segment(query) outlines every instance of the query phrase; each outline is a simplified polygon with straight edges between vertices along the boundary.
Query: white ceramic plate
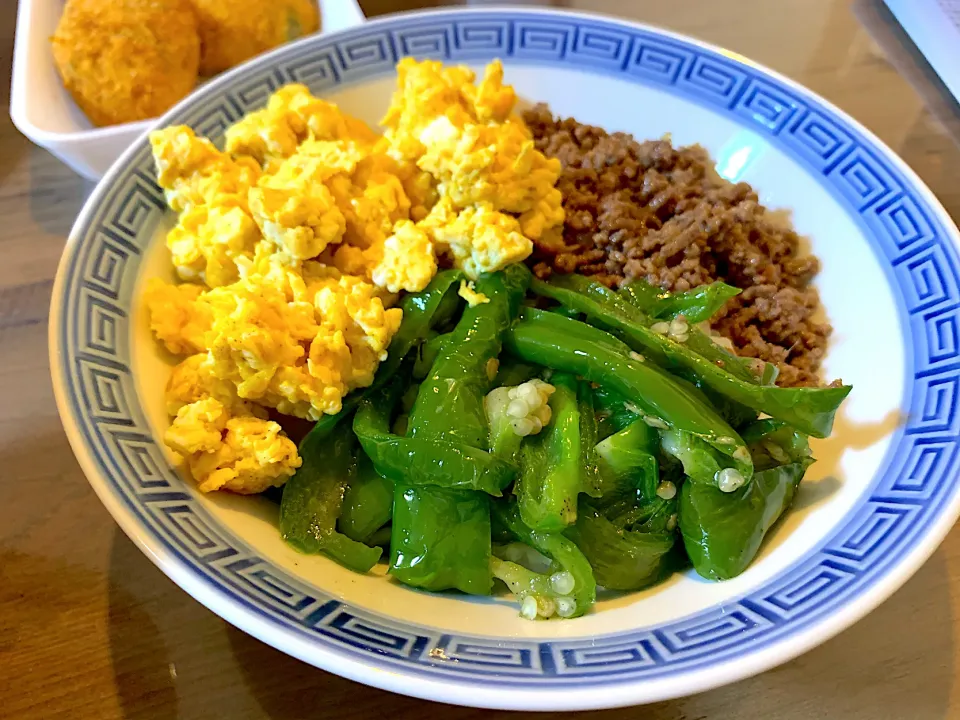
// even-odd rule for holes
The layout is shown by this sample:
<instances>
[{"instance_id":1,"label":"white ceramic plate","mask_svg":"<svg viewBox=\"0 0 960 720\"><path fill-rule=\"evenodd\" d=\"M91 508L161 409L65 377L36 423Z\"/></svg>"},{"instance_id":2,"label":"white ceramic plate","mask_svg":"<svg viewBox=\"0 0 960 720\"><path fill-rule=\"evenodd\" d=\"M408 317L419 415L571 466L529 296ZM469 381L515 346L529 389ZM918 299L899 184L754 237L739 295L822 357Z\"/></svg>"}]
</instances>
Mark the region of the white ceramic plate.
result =
<instances>
[{"instance_id":1,"label":"white ceramic plate","mask_svg":"<svg viewBox=\"0 0 960 720\"><path fill-rule=\"evenodd\" d=\"M480 65L498 56L524 101L547 101L555 112L647 139L670 132L677 144L700 142L717 158L720 174L755 185L768 207L785 210L824 264L818 283L835 333L825 372L855 385L830 440L814 445L819 460L803 484L796 505L746 573L727 583L708 583L687 572L650 591L602 599L592 614L570 622L527 622L504 600L418 593L380 577L356 575L323 558L300 556L284 545L275 527L276 508L265 500L200 495L172 469L159 435L166 422L160 394L169 368L158 354L137 296L145 277L171 274L161 237L173 220L155 184L148 144L140 138L101 181L74 228L58 274L50 330L53 376L64 425L89 480L120 525L173 580L223 618L281 650L336 673L390 690L453 703L508 708L569 710L649 702L702 690L767 669L813 647L864 615L903 583L932 552L958 515L957 452L960 343L957 232L933 196L897 157L849 117L796 84L728 52L649 27L599 17L550 11L450 11L385 18L345 32L306 39L245 65L212 82L160 121L187 124L219 141L225 126L261 105L278 84L297 80L374 124L386 106L398 57L409 54Z\"/></svg>"}]
</instances>

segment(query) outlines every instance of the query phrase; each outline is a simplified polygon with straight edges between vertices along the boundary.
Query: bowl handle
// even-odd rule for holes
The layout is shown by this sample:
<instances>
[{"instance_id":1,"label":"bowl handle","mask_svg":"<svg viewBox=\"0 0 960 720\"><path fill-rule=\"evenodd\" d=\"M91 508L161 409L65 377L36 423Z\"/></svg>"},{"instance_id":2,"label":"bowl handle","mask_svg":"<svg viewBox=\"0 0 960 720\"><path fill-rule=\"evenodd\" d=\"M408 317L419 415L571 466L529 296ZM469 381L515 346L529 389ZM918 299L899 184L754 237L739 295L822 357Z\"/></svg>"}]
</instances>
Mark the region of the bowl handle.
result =
<instances>
[{"instance_id":1,"label":"bowl handle","mask_svg":"<svg viewBox=\"0 0 960 720\"><path fill-rule=\"evenodd\" d=\"M364 14L356 0L319 0L320 20L321 18L320 31L324 33L347 29L361 25L366 19Z\"/></svg>"}]
</instances>

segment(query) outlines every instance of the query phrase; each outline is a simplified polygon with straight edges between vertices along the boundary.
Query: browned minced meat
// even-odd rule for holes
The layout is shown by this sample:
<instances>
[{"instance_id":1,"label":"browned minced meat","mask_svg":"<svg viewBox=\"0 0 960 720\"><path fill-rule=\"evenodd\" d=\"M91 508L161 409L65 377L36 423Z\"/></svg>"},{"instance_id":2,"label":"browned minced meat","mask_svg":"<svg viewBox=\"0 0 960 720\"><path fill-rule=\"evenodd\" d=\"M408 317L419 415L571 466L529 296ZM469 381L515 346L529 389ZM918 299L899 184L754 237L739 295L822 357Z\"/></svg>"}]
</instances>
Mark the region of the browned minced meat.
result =
<instances>
[{"instance_id":1,"label":"browned minced meat","mask_svg":"<svg viewBox=\"0 0 960 720\"><path fill-rule=\"evenodd\" d=\"M563 168L559 183L566 215L562 241L539 241L531 261L539 277L555 272L588 274L613 287L638 277L665 289L681 291L720 279L744 290L714 317L714 329L734 342L739 354L771 361L780 368L779 384L790 386L817 384L819 367L830 331L829 325L813 320L820 305L817 290L809 283L819 269L817 258L801 254L797 234L767 212L748 183L730 183L717 176L707 153L699 146L675 149L668 140L638 142L628 134L612 133L568 119L554 119L546 106L539 105L523 114L541 151L560 160Z\"/></svg>"}]
</instances>

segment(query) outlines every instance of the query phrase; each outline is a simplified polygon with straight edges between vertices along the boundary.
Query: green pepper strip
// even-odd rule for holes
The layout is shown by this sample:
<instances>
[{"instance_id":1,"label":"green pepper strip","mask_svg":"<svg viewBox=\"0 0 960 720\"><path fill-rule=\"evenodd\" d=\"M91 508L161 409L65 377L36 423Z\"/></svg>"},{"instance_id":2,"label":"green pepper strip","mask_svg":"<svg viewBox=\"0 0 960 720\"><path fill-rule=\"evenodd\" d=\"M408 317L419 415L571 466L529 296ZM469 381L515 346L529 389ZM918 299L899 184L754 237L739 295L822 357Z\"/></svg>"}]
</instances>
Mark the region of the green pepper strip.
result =
<instances>
[{"instance_id":1,"label":"green pepper strip","mask_svg":"<svg viewBox=\"0 0 960 720\"><path fill-rule=\"evenodd\" d=\"M679 494L668 500L656 497L651 500L639 499L630 504L630 499L618 502L608 507L597 506L605 517L617 528L626 530L649 533L667 533L676 531L679 500ZM673 515L673 529L670 528L670 519ZM682 480L678 478L678 484L682 485Z\"/></svg>"},{"instance_id":2,"label":"green pepper strip","mask_svg":"<svg viewBox=\"0 0 960 720\"><path fill-rule=\"evenodd\" d=\"M515 387L539 375L542 369L537 366L520 362L513 358L501 356L500 362L498 368L498 372L494 381L494 387Z\"/></svg>"},{"instance_id":3,"label":"green pepper strip","mask_svg":"<svg viewBox=\"0 0 960 720\"><path fill-rule=\"evenodd\" d=\"M635 280L619 290L619 295L649 316L659 319L671 319L681 315L692 325L707 321L722 308L727 301L741 293L740 289L722 282L715 282L697 287L681 293L671 293L652 286L642 280Z\"/></svg>"},{"instance_id":4,"label":"green pepper strip","mask_svg":"<svg viewBox=\"0 0 960 720\"><path fill-rule=\"evenodd\" d=\"M390 421L393 410L400 398L403 387L396 379L362 400L353 421L353 430L377 473L385 478L391 489L391 498L394 483L399 482L414 485L430 485L442 487L478 490L497 496L515 479L516 471L512 466L482 450L442 440L403 437L390 433Z\"/></svg>"},{"instance_id":5,"label":"green pepper strip","mask_svg":"<svg viewBox=\"0 0 960 720\"><path fill-rule=\"evenodd\" d=\"M803 433L823 438L830 434L836 409L851 390L850 386L818 388L794 388L766 387L749 383L722 369L683 345L649 329L647 318L604 286L581 277L561 276L550 284L534 280L533 291L581 311L594 321L612 328L634 348L648 353L653 360L686 368L710 388L757 411L785 421Z\"/></svg>"},{"instance_id":6,"label":"green pepper strip","mask_svg":"<svg viewBox=\"0 0 960 720\"><path fill-rule=\"evenodd\" d=\"M481 595L489 594L492 583L489 565L491 540L489 496L482 492L448 489L431 486L412 486L398 483L396 487L391 538L391 575L404 584L433 591L458 589L466 593Z\"/></svg>"},{"instance_id":7,"label":"green pepper strip","mask_svg":"<svg viewBox=\"0 0 960 720\"><path fill-rule=\"evenodd\" d=\"M521 313L521 320L505 335L505 344L512 353L530 361L580 375L590 381L609 387L634 402L646 414L648 422L660 422L668 428L680 429L697 436L727 455L750 459L747 449L735 432L715 411L667 374L650 363L634 359L628 346L607 333L580 322L551 313L526 308ZM740 471L749 477L749 468Z\"/></svg>"},{"instance_id":8,"label":"green pepper strip","mask_svg":"<svg viewBox=\"0 0 960 720\"><path fill-rule=\"evenodd\" d=\"M640 417L635 406L628 407L626 400L619 394L603 386L599 386L593 390L593 398L597 417L599 421L599 438L603 439L625 428Z\"/></svg>"},{"instance_id":9,"label":"green pepper strip","mask_svg":"<svg viewBox=\"0 0 960 720\"><path fill-rule=\"evenodd\" d=\"M708 579L722 580L738 576L754 559L768 530L790 505L800 482L811 461L810 459L756 472L749 483L732 493L725 493L711 485L687 482L681 487L679 522L686 551L697 573Z\"/></svg>"},{"instance_id":10,"label":"green pepper strip","mask_svg":"<svg viewBox=\"0 0 960 720\"><path fill-rule=\"evenodd\" d=\"M396 482L419 486L433 486L483 491L498 498L516 477L516 468L483 450L447 441L397 436L388 431L389 417L384 417L371 398L362 402L354 419L353 428L363 448L378 472Z\"/></svg>"},{"instance_id":11,"label":"green pepper strip","mask_svg":"<svg viewBox=\"0 0 960 720\"><path fill-rule=\"evenodd\" d=\"M635 281L616 293L617 298L624 300L647 317L645 325L649 327L655 322L673 318L682 313L690 324L687 341L683 344L689 349L741 379L752 384L770 385L774 383L779 371L775 365L750 358L741 358L714 342L715 341L695 325L703 321L691 319L687 314L679 312L669 312L669 307L676 296L662 292L642 281ZM583 283L579 283L569 288L597 296L583 287ZM713 300L724 297L724 302L730 297L723 291L714 291ZM697 317L703 314L693 310L692 317ZM697 293L702 288L695 288L688 293ZM594 298L606 302L608 297ZM759 371L755 365L761 363ZM712 315L718 307L709 312ZM731 287L719 283L725 288Z\"/></svg>"},{"instance_id":12,"label":"green pepper strip","mask_svg":"<svg viewBox=\"0 0 960 720\"><path fill-rule=\"evenodd\" d=\"M638 532L618 528L589 503L582 503L576 524L565 533L585 555L591 566L597 583L611 590L637 590L657 582L662 576L668 554L674 546L676 538L672 532Z\"/></svg>"},{"instance_id":13,"label":"green pepper strip","mask_svg":"<svg viewBox=\"0 0 960 720\"><path fill-rule=\"evenodd\" d=\"M644 499L650 500L654 499L659 479L659 471L657 457L659 439L656 431L641 420L636 420L625 428L601 441L596 447L597 452L602 461L601 472L604 480L602 496L619 495L623 490L637 489Z\"/></svg>"},{"instance_id":14,"label":"green pepper strip","mask_svg":"<svg viewBox=\"0 0 960 720\"><path fill-rule=\"evenodd\" d=\"M343 427L325 437L305 438L300 447L302 465L285 485L280 508L280 530L285 541L301 552L311 554L324 553L346 567L359 572L367 572L376 564L382 553L381 548L373 548L351 539L335 530L346 484L356 471L354 459L355 438L348 427Z\"/></svg>"},{"instance_id":15,"label":"green pepper strip","mask_svg":"<svg viewBox=\"0 0 960 720\"><path fill-rule=\"evenodd\" d=\"M596 582L589 562L582 552L572 541L560 534L550 533L534 530L528 527L523 521L517 503L500 501L492 503L492 509L498 520L514 537L517 541L530 546L557 563L574 577L574 587L569 596L575 601L576 607L572 617L580 616L589 610L596 600Z\"/></svg>"},{"instance_id":16,"label":"green pepper strip","mask_svg":"<svg viewBox=\"0 0 960 720\"><path fill-rule=\"evenodd\" d=\"M477 292L483 291L491 301L465 310L460 321L440 347L430 372L423 382L411 415L410 437L424 436L457 441L475 448L485 448L487 440L487 423L482 400L492 385L490 362L498 357L501 349L501 336L515 318L529 282L529 271L519 265L511 265L504 271L481 277L477 282Z\"/></svg>"},{"instance_id":17,"label":"green pepper strip","mask_svg":"<svg viewBox=\"0 0 960 720\"><path fill-rule=\"evenodd\" d=\"M744 466L749 467L748 473L753 471L752 460L747 462L747 456L728 458L711 446L691 434L675 430L663 430L661 434L661 447L665 453L679 460L683 466L684 473L693 481L712 484L716 484L719 472L726 468L733 468L743 474L745 479L749 479L749 474L744 474Z\"/></svg>"},{"instance_id":18,"label":"green pepper strip","mask_svg":"<svg viewBox=\"0 0 960 720\"><path fill-rule=\"evenodd\" d=\"M538 434L528 437L521 446L520 457L521 468L515 489L519 510L524 522L533 529L547 531L561 530L575 521L579 493L585 491L581 450L579 403L577 399L578 382L575 376L565 373L554 373L550 383L556 388L549 401L552 412L551 421Z\"/></svg>"},{"instance_id":19,"label":"green pepper strip","mask_svg":"<svg viewBox=\"0 0 960 720\"><path fill-rule=\"evenodd\" d=\"M749 437L748 444L758 469L764 470L784 464L810 461L812 455L808 437L779 421L768 418L754 422L744 428L744 438Z\"/></svg>"},{"instance_id":20,"label":"green pepper strip","mask_svg":"<svg viewBox=\"0 0 960 720\"><path fill-rule=\"evenodd\" d=\"M502 334L514 319L529 282L529 270L515 264L502 272L481 277L477 282L477 291L487 295L491 302L466 308L457 326L440 349L430 373L421 385L409 422L410 438L448 442L474 449L486 448L487 430L483 399L491 383L491 364L500 354ZM406 479L396 485L391 543L391 574L405 584L432 590L455 588L474 594L489 594L492 584L490 565L491 539L489 496L485 493L428 486L414 486Z\"/></svg>"},{"instance_id":21,"label":"green pepper strip","mask_svg":"<svg viewBox=\"0 0 960 720\"><path fill-rule=\"evenodd\" d=\"M342 508L338 522L338 529L349 538L362 542L368 542L377 530L381 529L391 519L394 491L394 481L378 473L366 452L362 452L357 459L357 473L346 489Z\"/></svg>"},{"instance_id":22,"label":"green pepper strip","mask_svg":"<svg viewBox=\"0 0 960 720\"><path fill-rule=\"evenodd\" d=\"M491 571L493 576L505 583L518 601L522 604L523 600L529 596L534 598L539 606L554 602L563 596L555 591L551 585L551 574L538 573L514 562L504 560L492 554L491 559Z\"/></svg>"},{"instance_id":23,"label":"green pepper strip","mask_svg":"<svg viewBox=\"0 0 960 720\"><path fill-rule=\"evenodd\" d=\"M594 404L594 395L589 383L581 380L577 385L577 397L579 409L581 453L581 482L582 492L592 497L599 497L602 493L603 480L600 470L601 461L596 448L599 441L599 425Z\"/></svg>"},{"instance_id":24,"label":"green pepper strip","mask_svg":"<svg viewBox=\"0 0 960 720\"><path fill-rule=\"evenodd\" d=\"M329 434L341 421L350 416L364 397L378 389L394 375L409 352L426 339L430 329L445 321L449 313L456 309L458 303L450 303L448 298L457 298L456 294L449 291L465 277L460 270L446 270L438 273L423 291L406 295L400 303L403 314L400 326L391 341L387 359L380 364L372 385L364 390L352 393L343 401L341 410L333 415L326 415L315 423L308 436L313 435L319 439Z\"/></svg>"}]
</instances>

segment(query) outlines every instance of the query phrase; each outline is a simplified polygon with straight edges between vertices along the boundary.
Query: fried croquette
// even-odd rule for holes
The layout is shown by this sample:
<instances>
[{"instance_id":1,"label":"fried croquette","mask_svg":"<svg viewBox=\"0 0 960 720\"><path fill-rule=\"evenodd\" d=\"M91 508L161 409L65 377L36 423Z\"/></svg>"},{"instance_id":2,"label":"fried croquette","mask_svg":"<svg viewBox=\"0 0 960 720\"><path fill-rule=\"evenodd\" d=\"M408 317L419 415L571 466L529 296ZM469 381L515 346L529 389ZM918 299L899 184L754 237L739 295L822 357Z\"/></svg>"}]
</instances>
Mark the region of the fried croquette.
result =
<instances>
[{"instance_id":1,"label":"fried croquette","mask_svg":"<svg viewBox=\"0 0 960 720\"><path fill-rule=\"evenodd\" d=\"M197 18L189 0L68 0L51 42L56 65L67 90L92 123L101 126L137 121L157 117L194 89L198 77L200 48Z\"/></svg>"},{"instance_id":2,"label":"fried croquette","mask_svg":"<svg viewBox=\"0 0 960 720\"><path fill-rule=\"evenodd\" d=\"M216 74L283 43L317 31L319 26L318 10L315 0L192 0L198 17L201 41L200 73L205 76Z\"/></svg>"}]
</instances>

